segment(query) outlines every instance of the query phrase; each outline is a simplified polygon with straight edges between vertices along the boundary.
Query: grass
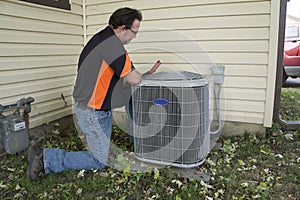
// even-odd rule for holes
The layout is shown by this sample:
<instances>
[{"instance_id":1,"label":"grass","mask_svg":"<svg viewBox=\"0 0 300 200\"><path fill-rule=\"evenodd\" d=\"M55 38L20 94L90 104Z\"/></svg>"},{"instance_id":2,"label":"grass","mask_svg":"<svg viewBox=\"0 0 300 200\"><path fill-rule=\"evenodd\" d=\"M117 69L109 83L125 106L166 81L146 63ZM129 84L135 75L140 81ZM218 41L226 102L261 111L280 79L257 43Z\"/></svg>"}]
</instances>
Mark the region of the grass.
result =
<instances>
[{"instance_id":1,"label":"grass","mask_svg":"<svg viewBox=\"0 0 300 200\"><path fill-rule=\"evenodd\" d=\"M26 152L19 155L6 155L1 161L1 178L0 185L1 199L179 199L285 199L300 199L300 172L299 167L300 143L300 131L294 132L288 132L276 137L272 136L270 132L267 138L259 138L254 135L246 135L242 137L225 138L223 147L217 151L211 152L203 165L194 169L195 174L208 174L210 181L203 181L195 179L189 179L182 176L170 167L149 170L142 173L126 171L120 171L109 167L103 170L87 171L68 171L58 174L47 175L41 182L31 183L24 172L28 166ZM77 150L85 147L78 145L68 145L72 143L81 144L75 134L68 137L61 138L54 134L48 140L56 146L68 147L72 150ZM126 134L114 126L114 140L121 138L126 138L123 142L129 145Z\"/></svg>"},{"instance_id":2,"label":"grass","mask_svg":"<svg viewBox=\"0 0 300 200\"><path fill-rule=\"evenodd\" d=\"M115 161L123 164L123 170L107 167L103 170L87 171L68 171L58 174L48 174L41 182L31 183L25 173L28 166L27 151L14 155L5 155L1 157L0 166L0 199L98 199L173 199L177 200L194 199L276 199L274 200L300 199L300 131L282 131L278 134L280 127L277 123L267 131L267 135L264 139L255 134L247 134L243 136L230 138L221 138L223 145L220 149L210 152L204 164L192 170L194 178L188 178L172 167L150 168L142 172L136 172L128 165L129 161L118 155ZM85 149L75 131L61 132L55 130L49 133L49 137L44 143L44 147L55 147L76 151ZM125 151L132 151L133 147L130 143L126 134L114 126L112 142ZM299 119L300 112L292 107L289 111L284 110L281 114L290 119ZM283 91L283 105L290 105L289 101L298 98L294 92ZM205 179L201 180L202 175L206 175Z\"/></svg>"},{"instance_id":3,"label":"grass","mask_svg":"<svg viewBox=\"0 0 300 200\"><path fill-rule=\"evenodd\" d=\"M300 119L300 113L299 115L300 107L300 90L296 88L282 88L281 93L281 97L280 114L282 119L289 121L299 121Z\"/></svg>"}]
</instances>

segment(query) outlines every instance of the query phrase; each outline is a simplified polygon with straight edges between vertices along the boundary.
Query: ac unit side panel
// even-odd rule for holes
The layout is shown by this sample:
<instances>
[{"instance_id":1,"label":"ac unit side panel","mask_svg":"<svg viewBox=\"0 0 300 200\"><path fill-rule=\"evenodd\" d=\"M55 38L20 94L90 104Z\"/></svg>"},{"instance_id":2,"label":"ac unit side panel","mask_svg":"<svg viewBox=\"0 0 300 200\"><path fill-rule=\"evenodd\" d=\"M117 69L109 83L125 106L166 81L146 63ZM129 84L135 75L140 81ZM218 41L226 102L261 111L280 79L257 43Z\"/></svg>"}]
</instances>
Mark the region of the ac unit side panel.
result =
<instances>
[{"instance_id":1,"label":"ac unit side panel","mask_svg":"<svg viewBox=\"0 0 300 200\"><path fill-rule=\"evenodd\" d=\"M149 86L142 83L134 87L132 95L133 99L134 123L134 150L137 157L150 161L173 164L186 165L203 162L209 151L209 89L208 84L201 84L201 86L186 87L181 85L179 80L177 87L167 87L159 85L153 86Z\"/></svg>"}]
</instances>

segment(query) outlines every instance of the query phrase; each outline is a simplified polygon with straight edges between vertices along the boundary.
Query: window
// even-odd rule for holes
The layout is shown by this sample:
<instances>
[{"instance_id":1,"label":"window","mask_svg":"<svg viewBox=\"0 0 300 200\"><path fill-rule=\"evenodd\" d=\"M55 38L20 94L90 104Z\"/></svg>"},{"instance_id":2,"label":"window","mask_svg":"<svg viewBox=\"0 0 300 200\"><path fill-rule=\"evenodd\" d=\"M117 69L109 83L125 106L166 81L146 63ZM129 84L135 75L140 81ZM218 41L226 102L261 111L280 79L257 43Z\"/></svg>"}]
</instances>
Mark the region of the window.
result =
<instances>
[{"instance_id":1,"label":"window","mask_svg":"<svg viewBox=\"0 0 300 200\"><path fill-rule=\"evenodd\" d=\"M299 37L299 27L297 26L289 26L291 27L287 27L286 31L285 35L286 33L286 38L290 38Z\"/></svg>"},{"instance_id":2,"label":"window","mask_svg":"<svg viewBox=\"0 0 300 200\"><path fill-rule=\"evenodd\" d=\"M72 9L71 8L69 1L70 0L21 0L19 1L23 1L37 4L46 6L58 8L68 10Z\"/></svg>"}]
</instances>

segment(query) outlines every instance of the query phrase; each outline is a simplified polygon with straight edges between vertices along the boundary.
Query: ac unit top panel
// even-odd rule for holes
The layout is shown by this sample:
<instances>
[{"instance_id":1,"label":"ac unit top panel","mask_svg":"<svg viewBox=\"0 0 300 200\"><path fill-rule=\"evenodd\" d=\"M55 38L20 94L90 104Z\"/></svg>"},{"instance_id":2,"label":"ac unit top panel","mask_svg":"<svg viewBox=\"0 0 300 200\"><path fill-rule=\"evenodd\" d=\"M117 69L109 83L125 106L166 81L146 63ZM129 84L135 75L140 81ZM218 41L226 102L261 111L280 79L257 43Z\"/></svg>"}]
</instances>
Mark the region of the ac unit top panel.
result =
<instances>
[{"instance_id":1,"label":"ac unit top panel","mask_svg":"<svg viewBox=\"0 0 300 200\"><path fill-rule=\"evenodd\" d=\"M172 72L158 72L153 74L147 75L142 77L142 81L137 86L159 86L180 87L195 87L204 86L208 84L208 82L206 78L200 74L195 73L186 71L180 71L176 72L174 71Z\"/></svg>"}]
</instances>

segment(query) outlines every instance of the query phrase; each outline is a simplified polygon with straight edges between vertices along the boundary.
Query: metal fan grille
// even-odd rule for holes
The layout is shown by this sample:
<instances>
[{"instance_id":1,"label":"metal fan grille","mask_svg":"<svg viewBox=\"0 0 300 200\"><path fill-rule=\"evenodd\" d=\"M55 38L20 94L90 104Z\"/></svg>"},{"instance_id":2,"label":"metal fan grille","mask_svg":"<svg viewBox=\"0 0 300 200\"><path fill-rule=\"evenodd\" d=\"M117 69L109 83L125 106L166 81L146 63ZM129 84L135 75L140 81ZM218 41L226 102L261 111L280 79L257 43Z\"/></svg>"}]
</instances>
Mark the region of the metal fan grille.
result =
<instances>
[{"instance_id":1,"label":"metal fan grille","mask_svg":"<svg viewBox=\"0 0 300 200\"><path fill-rule=\"evenodd\" d=\"M143 79L146 80L166 81L172 81L177 80L175 81L186 80L192 80L203 79L204 77L200 74L193 73L191 72L184 71L181 71L177 72L161 72L152 74L144 77Z\"/></svg>"},{"instance_id":2,"label":"metal fan grille","mask_svg":"<svg viewBox=\"0 0 300 200\"><path fill-rule=\"evenodd\" d=\"M142 82L133 88L133 109L134 113L133 118L134 123L135 153L139 159L155 163L173 165L181 167L188 167L201 164L209 152L209 94L208 83L203 85L203 77L197 74L183 73L177 73L177 77L172 74L163 74L167 80L177 80L178 87L166 85L166 80L157 79L158 75L148 76L149 81L152 76L156 86L148 86ZM195 86L183 85L181 82L187 83L182 74L187 74L194 79L188 80L198 80L200 86Z\"/></svg>"}]
</instances>

